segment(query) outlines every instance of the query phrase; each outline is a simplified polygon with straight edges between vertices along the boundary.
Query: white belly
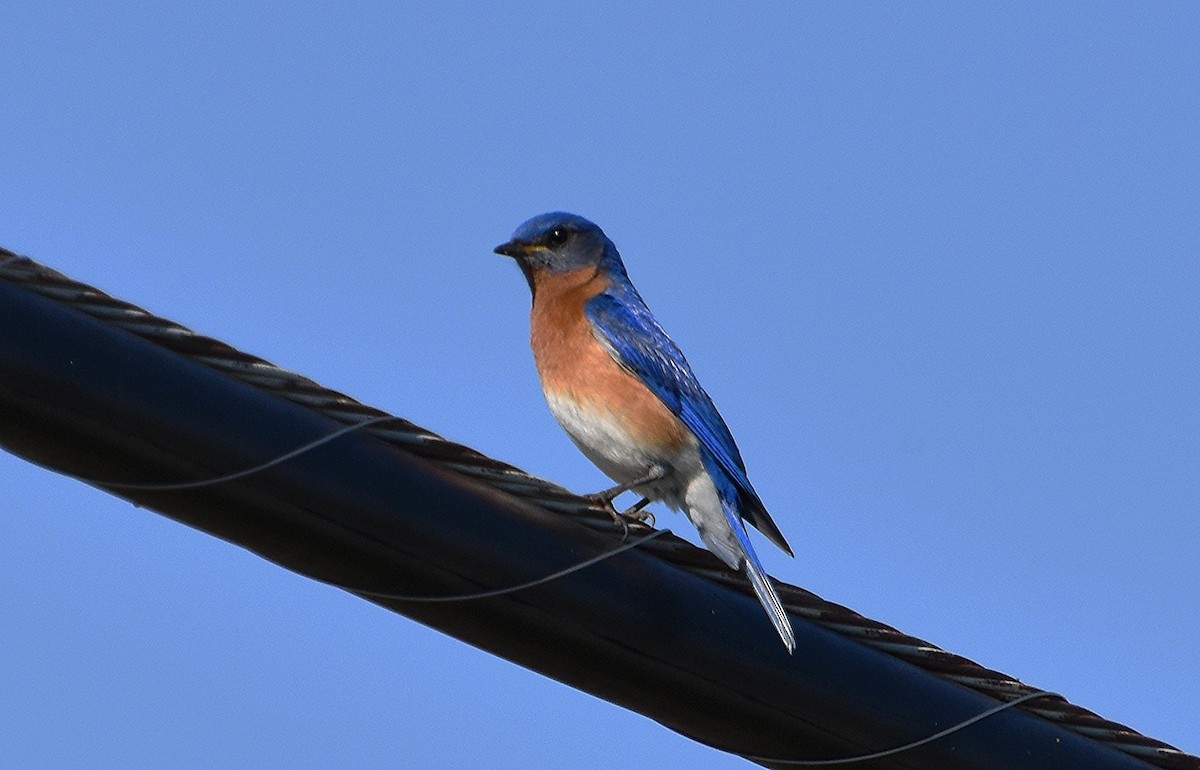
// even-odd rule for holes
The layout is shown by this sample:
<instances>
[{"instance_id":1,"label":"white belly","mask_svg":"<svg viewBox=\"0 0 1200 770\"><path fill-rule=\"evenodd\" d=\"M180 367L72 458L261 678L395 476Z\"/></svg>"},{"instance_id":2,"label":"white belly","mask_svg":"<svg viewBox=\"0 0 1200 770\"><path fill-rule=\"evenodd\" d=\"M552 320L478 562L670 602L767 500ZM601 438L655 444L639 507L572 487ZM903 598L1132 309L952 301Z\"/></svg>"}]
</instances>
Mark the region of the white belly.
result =
<instances>
[{"instance_id":1,"label":"white belly","mask_svg":"<svg viewBox=\"0 0 1200 770\"><path fill-rule=\"evenodd\" d=\"M683 508L683 495L688 483L701 468L700 460L694 439L681 450L660 451L644 443L634 440L623 421L607 411L585 409L573 400L553 397L547 393L547 402L553 415L572 440L588 458L607 475L618 483L626 483L644 477L655 467L665 468L666 476L661 480L633 490L652 500L662 500L674 508Z\"/></svg>"},{"instance_id":2,"label":"white belly","mask_svg":"<svg viewBox=\"0 0 1200 770\"><path fill-rule=\"evenodd\" d=\"M555 398L547 394L547 401L554 416L580 450L608 476L619 483L626 483L646 476L652 468L659 467L666 469L665 478L633 489L635 493L654 501L662 501L672 508L684 511L696 527L704 543L731 568L739 569L743 559L742 546L731 528L713 482L703 467L697 440L693 437L682 449L671 452L657 452L632 438L623 421L606 411L583 409L574 400Z\"/></svg>"}]
</instances>

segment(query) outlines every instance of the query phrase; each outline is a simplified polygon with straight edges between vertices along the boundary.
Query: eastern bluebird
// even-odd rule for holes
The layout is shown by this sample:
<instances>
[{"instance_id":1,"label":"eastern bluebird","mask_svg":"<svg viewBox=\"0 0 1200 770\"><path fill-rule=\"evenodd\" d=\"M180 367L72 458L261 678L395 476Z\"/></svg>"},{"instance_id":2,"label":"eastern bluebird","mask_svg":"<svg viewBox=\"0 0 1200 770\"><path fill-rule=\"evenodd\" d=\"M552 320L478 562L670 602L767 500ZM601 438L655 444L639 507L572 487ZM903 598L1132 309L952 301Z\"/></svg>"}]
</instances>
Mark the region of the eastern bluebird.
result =
<instances>
[{"instance_id":1,"label":"eastern bluebird","mask_svg":"<svg viewBox=\"0 0 1200 770\"><path fill-rule=\"evenodd\" d=\"M581 451L619 486L600 495L607 501L630 489L647 501L661 500L673 509L685 511L709 549L733 569L745 569L753 589L790 653L796 645L790 622L751 545L744 521L748 521L790 556L793 552L751 485L735 441L707 393L700 386L684 356L659 325L629 279L617 249L598 226L580 216L556 212L533 217L518 228L510 241L494 250L517 261L532 291L531 344L547 402L554 416Z\"/></svg>"}]
</instances>

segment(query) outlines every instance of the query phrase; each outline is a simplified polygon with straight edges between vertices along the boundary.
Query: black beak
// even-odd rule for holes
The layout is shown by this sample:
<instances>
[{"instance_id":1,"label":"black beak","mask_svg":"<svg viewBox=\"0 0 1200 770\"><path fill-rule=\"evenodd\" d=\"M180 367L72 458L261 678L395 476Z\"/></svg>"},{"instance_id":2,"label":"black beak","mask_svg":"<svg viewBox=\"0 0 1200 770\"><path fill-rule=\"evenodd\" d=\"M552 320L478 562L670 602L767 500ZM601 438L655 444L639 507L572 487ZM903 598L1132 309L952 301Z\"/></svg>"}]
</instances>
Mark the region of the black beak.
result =
<instances>
[{"instance_id":1,"label":"black beak","mask_svg":"<svg viewBox=\"0 0 1200 770\"><path fill-rule=\"evenodd\" d=\"M527 255L530 251L528 244L517 240L513 240L497 246L494 250L495 253L517 259Z\"/></svg>"}]
</instances>

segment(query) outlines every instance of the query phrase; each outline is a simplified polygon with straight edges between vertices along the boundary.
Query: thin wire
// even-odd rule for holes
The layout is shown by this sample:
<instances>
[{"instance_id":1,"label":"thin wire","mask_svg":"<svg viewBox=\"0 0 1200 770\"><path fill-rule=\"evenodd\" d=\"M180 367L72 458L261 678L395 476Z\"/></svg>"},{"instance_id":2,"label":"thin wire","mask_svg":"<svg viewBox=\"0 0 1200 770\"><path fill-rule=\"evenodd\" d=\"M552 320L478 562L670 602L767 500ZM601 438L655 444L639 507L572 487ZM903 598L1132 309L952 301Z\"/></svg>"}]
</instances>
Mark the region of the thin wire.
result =
<instances>
[{"instance_id":1,"label":"thin wire","mask_svg":"<svg viewBox=\"0 0 1200 770\"><path fill-rule=\"evenodd\" d=\"M371 591L318 578L313 578L330 586L367 596L404 602L423 603L446 603L475 600L494 597L512 593L544 584L556 580L637 547L671 531L664 529L626 543L617 548L537 579L512 586L473 593L442 596L427 596L405 595Z\"/></svg>"},{"instance_id":2,"label":"thin wire","mask_svg":"<svg viewBox=\"0 0 1200 770\"><path fill-rule=\"evenodd\" d=\"M855 764L896 755L936 741L1008 709L1031 700L1047 697L1064 697L1057 693L1046 691L1036 691L1001 704L941 731L921 739L894 748L859 756L833 759L807 760L795 760L745 755L740 756L751 761L802 767L820 767Z\"/></svg>"},{"instance_id":3,"label":"thin wire","mask_svg":"<svg viewBox=\"0 0 1200 770\"><path fill-rule=\"evenodd\" d=\"M149 491L168 491L192 489L227 482L259 472L287 461L351 432L374 425L401 419L388 415L371 418L348 425L272 459L249 468L207 479L185 482L163 483L133 483L100 481L77 476L72 477L87 483L115 488ZM413 596L371 591L318 578L312 578L328 585L362 595L399 601L421 603L456 602L500 596L544 584L563 577L641 545L668 532L665 528L624 544L619 547L535 580L509 587L468 594L441 596Z\"/></svg>"},{"instance_id":4,"label":"thin wire","mask_svg":"<svg viewBox=\"0 0 1200 770\"><path fill-rule=\"evenodd\" d=\"M192 489L218 484L244 477L267 469L305 453L348 433L367 427L401 419L390 415L375 417L345 426L313 441L263 463L238 471L207 479L186 482L168 483L132 483L95 480L78 476L73 477L86 483L120 489L152 491L168 491Z\"/></svg>"}]
</instances>

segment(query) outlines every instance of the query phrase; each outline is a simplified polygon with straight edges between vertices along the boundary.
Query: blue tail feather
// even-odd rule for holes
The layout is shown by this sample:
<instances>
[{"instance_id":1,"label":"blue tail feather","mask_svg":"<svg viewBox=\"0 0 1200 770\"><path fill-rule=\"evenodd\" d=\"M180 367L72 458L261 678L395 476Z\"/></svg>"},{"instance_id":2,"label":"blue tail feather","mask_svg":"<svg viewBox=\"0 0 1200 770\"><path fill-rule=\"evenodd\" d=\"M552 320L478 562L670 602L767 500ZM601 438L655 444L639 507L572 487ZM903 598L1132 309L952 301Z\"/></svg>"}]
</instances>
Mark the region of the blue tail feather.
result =
<instances>
[{"instance_id":1,"label":"blue tail feather","mask_svg":"<svg viewBox=\"0 0 1200 770\"><path fill-rule=\"evenodd\" d=\"M726 512L744 550L743 565L752 587L760 603L766 611L773 625L790 653L794 652L796 644L794 634L788 617L777 594L771 585L769 577L763 568L749 542L747 532L736 515Z\"/></svg>"},{"instance_id":2,"label":"blue tail feather","mask_svg":"<svg viewBox=\"0 0 1200 770\"><path fill-rule=\"evenodd\" d=\"M758 599L789 652L794 652L796 643L791 623L783 606L755 552L739 510L739 495L736 487L723 472L710 453L702 450L702 457L706 469L712 479L729 527L736 540L737 549L740 553L737 566L744 570Z\"/></svg>"}]
</instances>

